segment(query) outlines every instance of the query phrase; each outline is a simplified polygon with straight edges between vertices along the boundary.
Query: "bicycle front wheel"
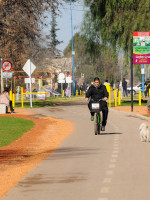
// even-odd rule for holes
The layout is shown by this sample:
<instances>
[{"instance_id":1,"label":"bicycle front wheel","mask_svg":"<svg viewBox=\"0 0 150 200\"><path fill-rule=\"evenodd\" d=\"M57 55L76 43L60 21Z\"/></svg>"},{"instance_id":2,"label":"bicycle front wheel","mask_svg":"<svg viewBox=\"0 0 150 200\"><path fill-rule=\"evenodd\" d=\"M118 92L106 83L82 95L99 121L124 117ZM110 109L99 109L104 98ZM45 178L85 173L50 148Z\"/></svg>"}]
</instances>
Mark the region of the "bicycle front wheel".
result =
<instances>
[{"instance_id":1,"label":"bicycle front wheel","mask_svg":"<svg viewBox=\"0 0 150 200\"><path fill-rule=\"evenodd\" d=\"M100 133L100 117L99 113L96 113L94 119L94 127L95 135L101 134Z\"/></svg>"}]
</instances>

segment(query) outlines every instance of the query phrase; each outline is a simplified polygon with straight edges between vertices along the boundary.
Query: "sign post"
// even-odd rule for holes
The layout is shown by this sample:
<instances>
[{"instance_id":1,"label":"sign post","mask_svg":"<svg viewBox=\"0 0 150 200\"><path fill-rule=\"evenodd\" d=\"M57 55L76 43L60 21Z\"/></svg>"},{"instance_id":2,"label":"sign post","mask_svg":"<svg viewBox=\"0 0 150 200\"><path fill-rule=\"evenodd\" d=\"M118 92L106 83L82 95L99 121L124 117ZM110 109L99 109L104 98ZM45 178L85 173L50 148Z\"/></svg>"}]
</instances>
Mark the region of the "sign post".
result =
<instances>
[{"instance_id":1,"label":"sign post","mask_svg":"<svg viewBox=\"0 0 150 200\"><path fill-rule=\"evenodd\" d=\"M142 76L142 89L144 86L144 64L150 64L150 32L134 32L133 35L133 64L142 64L141 72Z\"/></svg>"},{"instance_id":2,"label":"sign post","mask_svg":"<svg viewBox=\"0 0 150 200\"><path fill-rule=\"evenodd\" d=\"M63 98L63 83L65 83L65 75L62 73L60 73L58 77L58 83L61 83L61 92Z\"/></svg>"},{"instance_id":3,"label":"sign post","mask_svg":"<svg viewBox=\"0 0 150 200\"><path fill-rule=\"evenodd\" d=\"M23 68L24 71L28 74L30 81L30 108L32 108L32 93L31 95L32 89L32 80L31 76L34 71L36 68L36 66L32 63L30 59L28 59Z\"/></svg>"},{"instance_id":4,"label":"sign post","mask_svg":"<svg viewBox=\"0 0 150 200\"><path fill-rule=\"evenodd\" d=\"M12 69L12 65L10 61L6 60L2 62L2 69L5 73L9 73ZM6 78L6 88L8 85L8 78L10 78L9 74L7 77L7 75L4 77L1 78ZM4 75L3 71L2 74ZM12 77L11 76L11 78L12 78Z\"/></svg>"},{"instance_id":5,"label":"sign post","mask_svg":"<svg viewBox=\"0 0 150 200\"><path fill-rule=\"evenodd\" d=\"M3 61L1 57L1 94L3 91L3 74L2 65Z\"/></svg>"},{"instance_id":6,"label":"sign post","mask_svg":"<svg viewBox=\"0 0 150 200\"><path fill-rule=\"evenodd\" d=\"M133 35L133 64L142 64L141 72L142 76L142 90L144 87L144 77L145 79L144 72L144 64L150 64L150 32L134 32Z\"/></svg>"}]
</instances>

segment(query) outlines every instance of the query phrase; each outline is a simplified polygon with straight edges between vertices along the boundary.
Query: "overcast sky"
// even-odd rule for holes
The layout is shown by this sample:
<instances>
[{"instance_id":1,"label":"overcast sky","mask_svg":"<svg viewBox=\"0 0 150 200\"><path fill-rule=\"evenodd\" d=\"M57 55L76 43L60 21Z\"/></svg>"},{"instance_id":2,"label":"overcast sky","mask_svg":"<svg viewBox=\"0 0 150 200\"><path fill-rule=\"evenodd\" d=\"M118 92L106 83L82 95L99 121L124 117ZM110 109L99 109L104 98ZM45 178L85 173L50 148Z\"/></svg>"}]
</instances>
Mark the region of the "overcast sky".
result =
<instances>
[{"instance_id":1,"label":"overcast sky","mask_svg":"<svg viewBox=\"0 0 150 200\"><path fill-rule=\"evenodd\" d=\"M63 51L68 44L71 38L71 19L70 8L70 4L68 3L64 3L62 4L64 5L59 7L60 11L61 11L60 16L57 17L57 21L58 27L60 30L58 31L57 32L58 37L56 38L60 41L63 41L63 43L56 47L60 50ZM82 0L78 3L73 3L72 6L73 25L73 30L74 34L80 30L80 27L84 17L84 12L88 9L84 7L84 5L83 0ZM49 26L44 30L45 34L49 28L50 30L50 26ZM49 19L46 20L50 20L50 17Z\"/></svg>"}]
</instances>

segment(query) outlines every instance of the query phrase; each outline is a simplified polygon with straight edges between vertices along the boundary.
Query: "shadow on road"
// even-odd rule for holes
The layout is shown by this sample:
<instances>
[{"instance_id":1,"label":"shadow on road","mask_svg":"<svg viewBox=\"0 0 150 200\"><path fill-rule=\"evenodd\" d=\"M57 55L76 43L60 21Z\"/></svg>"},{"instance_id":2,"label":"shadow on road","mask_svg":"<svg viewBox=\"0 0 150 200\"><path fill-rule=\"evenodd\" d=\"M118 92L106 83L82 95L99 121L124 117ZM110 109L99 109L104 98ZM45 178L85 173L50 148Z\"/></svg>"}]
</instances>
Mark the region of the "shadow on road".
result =
<instances>
[{"instance_id":1,"label":"shadow on road","mask_svg":"<svg viewBox=\"0 0 150 200\"><path fill-rule=\"evenodd\" d=\"M110 132L106 132L104 133L100 133L100 135L112 135L119 134L119 135L124 133L120 133Z\"/></svg>"},{"instance_id":2,"label":"shadow on road","mask_svg":"<svg viewBox=\"0 0 150 200\"><path fill-rule=\"evenodd\" d=\"M103 151L103 149L101 148L94 148L96 149L88 148L75 148L69 147L71 148L60 148L55 151L54 154L53 154L45 160L65 159L76 158L78 158L82 156L88 156L93 154L97 154L100 152L98 151Z\"/></svg>"}]
</instances>

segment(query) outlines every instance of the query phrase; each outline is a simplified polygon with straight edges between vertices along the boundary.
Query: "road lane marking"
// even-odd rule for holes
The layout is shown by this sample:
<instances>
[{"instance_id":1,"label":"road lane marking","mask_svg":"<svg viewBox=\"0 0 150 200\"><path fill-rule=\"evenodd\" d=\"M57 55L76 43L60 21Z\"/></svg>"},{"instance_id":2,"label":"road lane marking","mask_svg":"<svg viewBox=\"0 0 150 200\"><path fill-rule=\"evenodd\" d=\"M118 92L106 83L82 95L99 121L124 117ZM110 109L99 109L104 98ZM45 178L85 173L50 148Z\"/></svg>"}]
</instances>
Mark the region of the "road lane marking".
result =
<instances>
[{"instance_id":1,"label":"road lane marking","mask_svg":"<svg viewBox=\"0 0 150 200\"><path fill-rule=\"evenodd\" d=\"M108 193L109 191L109 187L102 187L100 192L103 193Z\"/></svg>"},{"instance_id":2,"label":"road lane marking","mask_svg":"<svg viewBox=\"0 0 150 200\"><path fill-rule=\"evenodd\" d=\"M111 164L110 163L109 168L115 168L117 166L115 164Z\"/></svg>"},{"instance_id":3,"label":"road lane marking","mask_svg":"<svg viewBox=\"0 0 150 200\"><path fill-rule=\"evenodd\" d=\"M114 149L113 154L116 154L120 152L116 150L115 150Z\"/></svg>"},{"instance_id":4,"label":"road lane marking","mask_svg":"<svg viewBox=\"0 0 150 200\"><path fill-rule=\"evenodd\" d=\"M115 172L113 170L109 170L107 171L106 172L107 175L111 175Z\"/></svg>"},{"instance_id":5,"label":"road lane marking","mask_svg":"<svg viewBox=\"0 0 150 200\"><path fill-rule=\"evenodd\" d=\"M117 158L119 156L117 154L113 154L112 156L113 158Z\"/></svg>"},{"instance_id":6,"label":"road lane marking","mask_svg":"<svg viewBox=\"0 0 150 200\"><path fill-rule=\"evenodd\" d=\"M104 183L111 183L112 179L110 178L104 178L103 184Z\"/></svg>"}]
</instances>

